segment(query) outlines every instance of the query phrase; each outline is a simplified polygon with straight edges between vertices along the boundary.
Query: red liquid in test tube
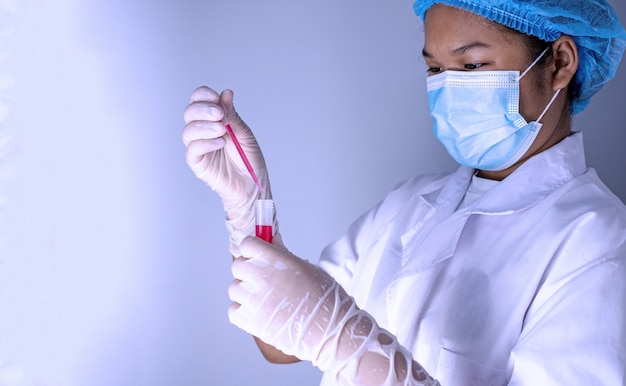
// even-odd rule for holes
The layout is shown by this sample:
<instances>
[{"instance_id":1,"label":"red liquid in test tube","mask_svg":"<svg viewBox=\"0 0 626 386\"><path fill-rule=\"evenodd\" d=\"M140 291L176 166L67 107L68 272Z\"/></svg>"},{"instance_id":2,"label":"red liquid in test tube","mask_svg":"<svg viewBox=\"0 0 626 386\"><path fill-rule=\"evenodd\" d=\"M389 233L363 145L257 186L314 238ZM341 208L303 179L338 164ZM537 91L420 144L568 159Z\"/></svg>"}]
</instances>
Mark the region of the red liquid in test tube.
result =
<instances>
[{"instance_id":1,"label":"red liquid in test tube","mask_svg":"<svg viewBox=\"0 0 626 386\"><path fill-rule=\"evenodd\" d=\"M256 200L255 203L256 227L256 236L270 243L272 242L273 233L274 213L274 205L273 200Z\"/></svg>"},{"instance_id":2,"label":"red liquid in test tube","mask_svg":"<svg viewBox=\"0 0 626 386\"><path fill-rule=\"evenodd\" d=\"M258 237L270 243L271 243L273 234L273 227L271 226L265 226L257 225L256 228L256 237Z\"/></svg>"}]
</instances>

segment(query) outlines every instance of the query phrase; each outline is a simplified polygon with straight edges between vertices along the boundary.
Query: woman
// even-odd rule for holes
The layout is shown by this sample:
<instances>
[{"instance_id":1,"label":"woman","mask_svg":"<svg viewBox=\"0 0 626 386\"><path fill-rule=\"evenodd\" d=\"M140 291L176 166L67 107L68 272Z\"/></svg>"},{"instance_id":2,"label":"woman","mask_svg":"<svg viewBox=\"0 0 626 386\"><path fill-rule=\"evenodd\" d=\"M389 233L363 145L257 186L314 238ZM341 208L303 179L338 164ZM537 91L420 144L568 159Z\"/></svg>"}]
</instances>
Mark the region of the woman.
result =
<instances>
[{"instance_id":1,"label":"woman","mask_svg":"<svg viewBox=\"0 0 626 386\"><path fill-rule=\"evenodd\" d=\"M230 90L218 94L205 86L196 90L185 113L186 127L183 134L189 167L221 196L227 215L235 280L228 291L234 304L229 311L230 321L257 337L262 353L272 362L311 361L326 373L322 384L404 385L451 385L624 384L626 355L626 207L602 183L594 171L585 166L581 133L571 132L571 115L583 110L593 95L614 75L626 42L626 34L605 0L417 0L413 8L424 20L425 44L423 54L428 67L428 94L437 137L461 167L452 174L419 176L400 184L378 205L355 222L345 236L325 249L318 268L286 251L278 233L272 245L248 236L253 226L252 204L259 192L238 159L220 121L227 114L261 178L263 188L271 198L265 163L251 132L234 111Z\"/></svg>"}]
</instances>

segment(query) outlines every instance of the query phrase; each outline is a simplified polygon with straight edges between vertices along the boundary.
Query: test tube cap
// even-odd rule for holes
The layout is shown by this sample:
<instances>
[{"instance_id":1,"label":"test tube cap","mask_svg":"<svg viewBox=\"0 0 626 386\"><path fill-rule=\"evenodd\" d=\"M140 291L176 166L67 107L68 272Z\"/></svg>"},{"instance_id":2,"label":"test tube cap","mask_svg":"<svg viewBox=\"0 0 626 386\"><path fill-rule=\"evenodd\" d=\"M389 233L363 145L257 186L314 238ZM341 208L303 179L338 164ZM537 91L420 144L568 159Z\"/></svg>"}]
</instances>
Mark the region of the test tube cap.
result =
<instances>
[{"instance_id":1,"label":"test tube cap","mask_svg":"<svg viewBox=\"0 0 626 386\"><path fill-rule=\"evenodd\" d=\"M257 225L273 225L274 217L274 204L273 200L269 199L255 200L255 211L256 221Z\"/></svg>"}]
</instances>

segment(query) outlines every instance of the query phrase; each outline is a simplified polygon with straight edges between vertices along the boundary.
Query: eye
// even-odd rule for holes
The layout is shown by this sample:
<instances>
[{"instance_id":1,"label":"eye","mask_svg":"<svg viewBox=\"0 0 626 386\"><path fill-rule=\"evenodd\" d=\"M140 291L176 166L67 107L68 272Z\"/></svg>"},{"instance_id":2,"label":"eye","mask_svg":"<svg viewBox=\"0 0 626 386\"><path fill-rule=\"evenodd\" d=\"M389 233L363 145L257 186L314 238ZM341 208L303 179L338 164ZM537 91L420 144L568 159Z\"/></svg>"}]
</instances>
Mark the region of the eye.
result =
<instances>
[{"instance_id":1,"label":"eye","mask_svg":"<svg viewBox=\"0 0 626 386\"><path fill-rule=\"evenodd\" d=\"M430 74L436 74L441 72L443 70L439 67L430 67L427 69L427 73Z\"/></svg>"},{"instance_id":2,"label":"eye","mask_svg":"<svg viewBox=\"0 0 626 386\"><path fill-rule=\"evenodd\" d=\"M471 63L469 64L465 64L464 67L465 69L470 70L474 70L479 68L486 64L484 63Z\"/></svg>"}]
</instances>

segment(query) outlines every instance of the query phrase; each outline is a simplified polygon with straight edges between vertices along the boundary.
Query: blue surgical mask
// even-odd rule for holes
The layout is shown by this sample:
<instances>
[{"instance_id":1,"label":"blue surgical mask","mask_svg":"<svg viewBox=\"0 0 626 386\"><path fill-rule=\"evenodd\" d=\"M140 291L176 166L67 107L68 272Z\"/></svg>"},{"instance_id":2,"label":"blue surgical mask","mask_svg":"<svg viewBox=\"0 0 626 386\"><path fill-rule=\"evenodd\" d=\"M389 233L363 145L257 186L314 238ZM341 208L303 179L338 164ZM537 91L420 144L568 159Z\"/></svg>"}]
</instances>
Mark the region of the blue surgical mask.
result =
<instances>
[{"instance_id":1,"label":"blue surgical mask","mask_svg":"<svg viewBox=\"0 0 626 386\"><path fill-rule=\"evenodd\" d=\"M519 71L448 71L428 77L427 84L430 111L434 121L434 131L436 136L455 160L461 164L481 170L496 171L507 169L516 163L528 150L542 127L541 120L558 95L560 90L555 93L551 100L536 121L527 122L519 112L520 79L528 73L544 54L546 50L520 75Z\"/></svg>"}]
</instances>

